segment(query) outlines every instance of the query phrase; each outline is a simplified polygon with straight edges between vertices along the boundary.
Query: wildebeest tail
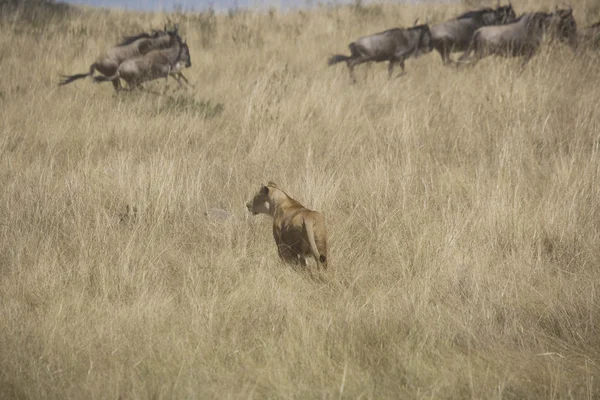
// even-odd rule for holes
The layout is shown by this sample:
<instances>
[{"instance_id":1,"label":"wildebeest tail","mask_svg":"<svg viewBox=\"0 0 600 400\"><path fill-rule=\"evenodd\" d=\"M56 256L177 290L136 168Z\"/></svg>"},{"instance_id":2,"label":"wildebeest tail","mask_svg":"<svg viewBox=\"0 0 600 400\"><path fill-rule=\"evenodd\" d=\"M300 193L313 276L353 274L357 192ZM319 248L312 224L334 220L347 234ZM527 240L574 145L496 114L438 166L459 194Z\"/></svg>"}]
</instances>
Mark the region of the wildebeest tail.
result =
<instances>
[{"instance_id":1,"label":"wildebeest tail","mask_svg":"<svg viewBox=\"0 0 600 400\"><path fill-rule=\"evenodd\" d=\"M95 68L95 64L92 64L88 73L84 73L71 75L70 76L66 75L60 75L63 79L59 82L59 86L65 85L74 81L80 79L84 78L88 76L92 76L94 72Z\"/></svg>"},{"instance_id":2,"label":"wildebeest tail","mask_svg":"<svg viewBox=\"0 0 600 400\"><path fill-rule=\"evenodd\" d=\"M81 74L77 74L68 76L64 75L60 76L63 78L59 83L59 86L65 85L79 79L85 78L86 77L90 75L87 73L83 73Z\"/></svg>"},{"instance_id":3,"label":"wildebeest tail","mask_svg":"<svg viewBox=\"0 0 600 400\"><path fill-rule=\"evenodd\" d=\"M352 57L350 56L342 55L340 54L336 54L338 55L334 55L328 59L328 65L330 66L337 63L341 62L346 61Z\"/></svg>"},{"instance_id":4,"label":"wildebeest tail","mask_svg":"<svg viewBox=\"0 0 600 400\"><path fill-rule=\"evenodd\" d=\"M118 74L116 74L112 76L101 76L103 75L96 76L93 78L93 82L95 83L99 83L111 81L118 78Z\"/></svg>"}]
</instances>

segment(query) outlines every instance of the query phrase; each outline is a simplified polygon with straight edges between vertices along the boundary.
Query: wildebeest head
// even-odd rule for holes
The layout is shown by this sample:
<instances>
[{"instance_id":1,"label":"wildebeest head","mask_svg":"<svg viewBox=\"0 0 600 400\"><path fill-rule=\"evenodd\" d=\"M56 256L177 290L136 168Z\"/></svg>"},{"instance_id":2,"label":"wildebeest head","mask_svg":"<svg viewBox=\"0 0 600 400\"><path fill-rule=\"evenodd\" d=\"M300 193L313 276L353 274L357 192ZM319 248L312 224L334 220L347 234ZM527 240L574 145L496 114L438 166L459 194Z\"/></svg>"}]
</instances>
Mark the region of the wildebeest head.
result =
<instances>
[{"instance_id":1,"label":"wildebeest head","mask_svg":"<svg viewBox=\"0 0 600 400\"><path fill-rule=\"evenodd\" d=\"M498 6L494 11L495 19L498 24L508 24L514 22L517 18L511 3L509 1L509 4L504 6Z\"/></svg>"},{"instance_id":2,"label":"wildebeest head","mask_svg":"<svg viewBox=\"0 0 600 400\"><path fill-rule=\"evenodd\" d=\"M177 62L182 64L187 68L191 67L191 59L188 44L187 46L187 41L183 41L180 36L175 33L177 42L179 47L179 50L177 58Z\"/></svg>"},{"instance_id":3,"label":"wildebeest head","mask_svg":"<svg viewBox=\"0 0 600 400\"><path fill-rule=\"evenodd\" d=\"M192 63L191 62L191 58L189 50L189 48L186 41L184 41L181 46L181 53L179 58L180 62L184 63L185 67L187 68L191 67Z\"/></svg>"},{"instance_id":4,"label":"wildebeest head","mask_svg":"<svg viewBox=\"0 0 600 400\"><path fill-rule=\"evenodd\" d=\"M572 8L564 9L560 9L556 8L556 11L552 14L554 18L553 21L556 27L555 35L556 34L560 41L567 41L574 45L575 43L577 32L577 27L576 22L573 16L573 12Z\"/></svg>"},{"instance_id":5,"label":"wildebeest head","mask_svg":"<svg viewBox=\"0 0 600 400\"><path fill-rule=\"evenodd\" d=\"M417 57L423 54L429 53L433 50L432 35L428 24L423 24L421 25L417 25L406 29L409 31L418 32L418 39L417 44L415 48L414 57Z\"/></svg>"},{"instance_id":6,"label":"wildebeest head","mask_svg":"<svg viewBox=\"0 0 600 400\"><path fill-rule=\"evenodd\" d=\"M533 13L527 13L518 18L521 20L525 20L529 31L546 31L549 27L552 22L553 22L554 18L553 14L544 12L535 12Z\"/></svg>"}]
</instances>

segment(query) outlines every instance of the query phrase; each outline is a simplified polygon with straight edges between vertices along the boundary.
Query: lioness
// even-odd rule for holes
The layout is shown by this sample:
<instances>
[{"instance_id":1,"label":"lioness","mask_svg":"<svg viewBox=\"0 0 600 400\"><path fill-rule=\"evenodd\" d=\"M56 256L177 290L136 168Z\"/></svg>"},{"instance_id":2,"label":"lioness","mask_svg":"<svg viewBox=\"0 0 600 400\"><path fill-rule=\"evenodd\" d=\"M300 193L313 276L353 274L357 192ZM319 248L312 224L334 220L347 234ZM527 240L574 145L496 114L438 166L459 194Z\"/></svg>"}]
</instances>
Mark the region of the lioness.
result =
<instances>
[{"instance_id":1,"label":"lioness","mask_svg":"<svg viewBox=\"0 0 600 400\"><path fill-rule=\"evenodd\" d=\"M288 195L273 182L268 182L267 186L263 185L253 199L246 204L247 208L255 215L260 214L267 214L273 217L273 234L280 258L287 262L306 266L306 256L312 255L318 264L327 269L327 235L323 216L318 212L309 210Z\"/></svg>"}]
</instances>

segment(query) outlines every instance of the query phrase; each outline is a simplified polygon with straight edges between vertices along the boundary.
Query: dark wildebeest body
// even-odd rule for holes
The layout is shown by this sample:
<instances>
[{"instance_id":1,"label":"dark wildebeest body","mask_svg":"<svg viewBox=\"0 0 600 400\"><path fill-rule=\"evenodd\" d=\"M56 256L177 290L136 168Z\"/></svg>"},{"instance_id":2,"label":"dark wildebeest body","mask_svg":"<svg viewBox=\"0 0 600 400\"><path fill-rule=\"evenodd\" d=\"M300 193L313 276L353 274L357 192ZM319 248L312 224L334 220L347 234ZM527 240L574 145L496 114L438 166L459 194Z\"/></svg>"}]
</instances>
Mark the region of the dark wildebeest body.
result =
<instances>
[{"instance_id":1,"label":"dark wildebeest body","mask_svg":"<svg viewBox=\"0 0 600 400\"><path fill-rule=\"evenodd\" d=\"M121 79L126 81L130 89L137 88L144 82L160 78L168 79L168 76L174 76L180 84L179 77L184 77L181 73L182 66L186 68L191 67L191 60L188 45L177 36L177 40L175 45L166 49L154 50L142 56L126 60L119 65L115 73L111 76L99 76L93 78L95 83L111 81L118 92L121 86L113 83Z\"/></svg>"},{"instance_id":2,"label":"dark wildebeest body","mask_svg":"<svg viewBox=\"0 0 600 400\"><path fill-rule=\"evenodd\" d=\"M125 60L141 56L153 50L158 49L167 48L173 45L179 37L176 27L174 31L167 31L165 26L165 31L153 31L152 35L144 33L134 36L126 37L122 43L108 50L97 58L95 62L91 65L88 73L84 73L67 76L63 76L63 80L58 85L64 85L89 76L92 77L95 70L106 76L111 76L115 74L120 64ZM119 81L117 80L112 82L118 90Z\"/></svg>"},{"instance_id":3,"label":"dark wildebeest body","mask_svg":"<svg viewBox=\"0 0 600 400\"><path fill-rule=\"evenodd\" d=\"M572 10L560 10L555 13L536 12L523 14L516 22L506 25L500 26L482 27L476 31L469 49L464 53L459 62L466 62L474 52L473 60L468 63L473 66L481 59L490 55L497 55L507 57L524 57L521 68L525 66L538 50L542 42L544 33L549 31L552 36L564 41L568 40L572 44L572 39L576 32L576 25L572 15Z\"/></svg>"},{"instance_id":4,"label":"dark wildebeest body","mask_svg":"<svg viewBox=\"0 0 600 400\"><path fill-rule=\"evenodd\" d=\"M488 8L474 11L470 11L461 15L456 18L431 26L432 45L439 53L445 66L452 62L450 55L453 52L466 51L476 30L483 26L498 25L502 25L512 22L517 18L511 4L494 9Z\"/></svg>"},{"instance_id":5,"label":"dark wildebeest body","mask_svg":"<svg viewBox=\"0 0 600 400\"><path fill-rule=\"evenodd\" d=\"M354 73L354 67L359 64L372 61L377 62L389 61L388 70L388 77L392 77L394 65L397 64L401 67L403 74L405 70L404 61L410 57L417 57L422 54L427 53L431 51L430 41L431 36L428 24L412 26L411 28L395 28L360 38L349 45L351 56L335 55L329 58L328 65L332 65L340 62L345 61L349 69L350 77L354 83L356 80Z\"/></svg>"}]
</instances>

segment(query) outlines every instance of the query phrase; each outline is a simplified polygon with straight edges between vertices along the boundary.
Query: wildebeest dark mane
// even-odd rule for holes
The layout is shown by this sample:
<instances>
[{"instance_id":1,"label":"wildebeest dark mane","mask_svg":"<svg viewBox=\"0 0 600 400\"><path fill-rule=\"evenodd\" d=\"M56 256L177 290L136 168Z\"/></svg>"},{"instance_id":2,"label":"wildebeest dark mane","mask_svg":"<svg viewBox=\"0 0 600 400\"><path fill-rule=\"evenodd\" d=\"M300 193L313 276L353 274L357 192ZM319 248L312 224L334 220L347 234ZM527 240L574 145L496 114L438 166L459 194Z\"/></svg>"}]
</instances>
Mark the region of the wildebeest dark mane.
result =
<instances>
[{"instance_id":1,"label":"wildebeest dark mane","mask_svg":"<svg viewBox=\"0 0 600 400\"><path fill-rule=\"evenodd\" d=\"M419 25L416 25L405 29L410 30L421 30L426 29L424 30L429 30L429 25L427 24L423 24Z\"/></svg>"},{"instance_id":2,"label":"wildebeest dark mane","mask_svg":"<svg viewBox=\"0 0 600 400\"><path fill-rule=\"evenodd\" d=\"M475 18L481 17L481 16L486 13L493 12L495 11L491 8L482 8L484 9L469 11L456 17L456 19Z\"/></svg>"},{"instance_id":3,"label":"wildebeest dark mane","mask_svg":"<svg viewBox=\"0 0 600 400\"><path fill-rule=\"evenodd\" d=\"M399 27L389 29L373 34L373 36L378 35L386 35L391 34L395 32L409 31L418 30L429 29L429 25L425 24L420 24L422 25L418 25L405 28L397 28Z\"/></svg>"},{"instance_id":4,"label":"wildebeest dark mane","mask_svg":"<svg viewBox=\"0 0 600 400\"><path fill-rule=\"evenodd\" d=\"M531 15L531 17L541 15L548 16L551 14L544 12L527 12L525 13L524 13L515 19L513 22L514 23L521 21L525 16Z\"/></svg>"},{"instance_id":5,"label":"wildebeest dark mane","mask_svg":"<svg viewBox=\"0 0 600 400\"><path fill-rule=\"evenodd\" d=\"M547 13L539 12L526 12L516 18L513 22L514 23L521 21L523 18L524 17L528 15L539 14L545 14Z\"/></svg>"},{"instance_id":6,"label":"wildebeest dark mane","mask_svg":"<svg viewBox=\"0 0 600 400\"><path fill-rule=\"evenodd\" d=\"M127 36L123 38L123 42L117 45L117 47L125 46L130 44L141 38L151 38L150 34L144 32L137 35L131 36Z\"/></svg>"},{"instance_id":7,"label":"wildebeest dark mane","mask_svg":"<svg viewBox=\"0 0 600 400\"><path fill-rule=\"evenodd\" d=\"M379 35L384 34L382 35L388 34L399 31L404 30L401 28L393 28L374 34L375 35Z\"/></svg>"}]
</instances>

